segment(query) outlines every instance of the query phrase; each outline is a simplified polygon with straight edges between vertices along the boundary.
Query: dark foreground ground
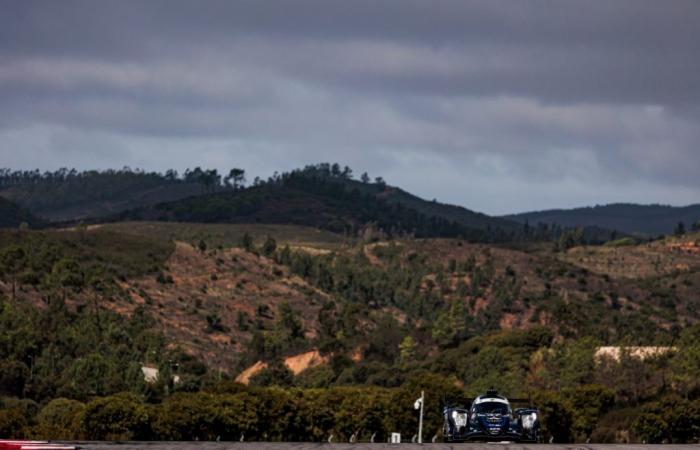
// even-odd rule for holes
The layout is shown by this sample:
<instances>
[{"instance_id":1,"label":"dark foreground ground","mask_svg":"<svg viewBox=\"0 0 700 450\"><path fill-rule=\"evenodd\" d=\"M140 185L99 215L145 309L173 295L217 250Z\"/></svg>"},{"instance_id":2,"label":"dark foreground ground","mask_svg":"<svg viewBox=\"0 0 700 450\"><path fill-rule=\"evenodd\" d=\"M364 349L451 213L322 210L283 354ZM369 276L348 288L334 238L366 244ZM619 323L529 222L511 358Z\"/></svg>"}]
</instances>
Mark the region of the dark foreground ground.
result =
<instances>
[{"instance_id":1,"label":"dark foreground ground","mask_svg":"<svg viewBox=\"0 0 700 450\"><path fill-rule=\"evenodd\" d=\"M74 442L85 450L234 450L260 450L264 449L281 450L376 450L406 448L433 450L462 449L467 450L493 450L497 449L510 450L584 450L649 450L656 447L661 447L665 450L683 450L698 449L699 445L617 445L595 444L537 444L539 445L507 443L433 444L415 444L357 443L353 444L345 443L332 444L314 443L269 443L251 442L247 443L233 442L133 442L116 443L104 442Z\"/></svg>"}]
</instances>

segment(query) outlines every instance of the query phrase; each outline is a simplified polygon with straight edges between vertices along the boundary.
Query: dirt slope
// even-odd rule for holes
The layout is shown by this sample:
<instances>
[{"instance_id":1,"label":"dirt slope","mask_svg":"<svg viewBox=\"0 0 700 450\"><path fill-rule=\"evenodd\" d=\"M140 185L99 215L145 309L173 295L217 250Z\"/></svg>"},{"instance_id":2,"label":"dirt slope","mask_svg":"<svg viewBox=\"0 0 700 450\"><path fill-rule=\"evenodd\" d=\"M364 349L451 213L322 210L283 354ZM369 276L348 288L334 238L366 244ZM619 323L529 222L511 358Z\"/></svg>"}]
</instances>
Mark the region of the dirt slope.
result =
<instances>
[{"instance_id":1,"label":"dirt slope","mask_svg":"<svg viewBox=\"0 0 700 450\"><path fill-rule=\"evenodd\" d=\"M109 308L122 313L129 313L140 305L147 305L169 339L201 358L210 366L231 369L236 361L236 357L251 339L252 321L259 320L269 327L276 321L277 308L284 301L288 302L301 318L308 339L316 335L318 310L326 296L297 277L290 275L287 269L264 257L238 249L218 250L202 252L186 243L178 242L175 250L160 281L155 277L145 277L121 283L127 294L127 298L107 304ZM244 327L239 322L239 314L246 318Z\"/></svg>"}]
</instances>

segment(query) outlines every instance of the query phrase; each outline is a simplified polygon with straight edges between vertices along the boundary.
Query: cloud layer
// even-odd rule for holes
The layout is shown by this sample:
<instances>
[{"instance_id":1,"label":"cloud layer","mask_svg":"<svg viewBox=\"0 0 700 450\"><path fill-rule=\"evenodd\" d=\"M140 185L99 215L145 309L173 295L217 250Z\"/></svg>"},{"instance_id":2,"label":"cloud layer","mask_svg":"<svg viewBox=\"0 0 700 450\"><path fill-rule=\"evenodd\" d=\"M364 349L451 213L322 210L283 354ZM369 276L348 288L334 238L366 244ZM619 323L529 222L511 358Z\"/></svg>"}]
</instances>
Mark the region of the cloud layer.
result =
<instances>
[{"instance_id":1,"label":"cloud layer","mask_svg":"<svg viewBox=\"0 0 700 450\"><path fill-rule=\"evenodd\" d=\"M139 166L149 169L203 165L224 169L236 165L262 176L316 161L338 161L386 178L420 195L494 213L622 201L686 204L700 200L700 3L694 0L589 2L579 1L374 1L295 0L290 2L238 1L61 1L9 0L0 21L0 165L28 168Z\"/></svg>"}]
</instances>

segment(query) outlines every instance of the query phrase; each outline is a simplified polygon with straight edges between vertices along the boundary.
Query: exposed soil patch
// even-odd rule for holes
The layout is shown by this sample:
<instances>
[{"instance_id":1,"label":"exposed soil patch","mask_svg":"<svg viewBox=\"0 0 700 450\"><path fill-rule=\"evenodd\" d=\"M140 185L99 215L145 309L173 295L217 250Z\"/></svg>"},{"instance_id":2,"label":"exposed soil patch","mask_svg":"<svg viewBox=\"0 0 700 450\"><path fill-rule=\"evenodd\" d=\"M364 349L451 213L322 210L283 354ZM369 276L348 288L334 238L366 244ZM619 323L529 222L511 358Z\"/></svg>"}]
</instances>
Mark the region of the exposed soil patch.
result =
<instances>
[{"instance_id":1,"label":"exposed soil patch","mask_svg":"<svg viewBox=\"0 0 700 450\"><path fill-rule=\"evenodd\" d=\"M274 325L279 305L287 301L301 318L308 340L316 336L318 311L326 295L299 278L291 276L286 268L267 258L237 248L202 252L189 244L177 242L175 251L166 264L167 269L160 277L145 277L126 281L120 285L128 294L128 298L103 305L120 313L131 313L138 305L147 305L168 338L189 352L201 358L210 366L230 370L234 368L239 353L244 350L251 338L251 330L258 321L268 328Z\"/></svg>"}]
</instances>

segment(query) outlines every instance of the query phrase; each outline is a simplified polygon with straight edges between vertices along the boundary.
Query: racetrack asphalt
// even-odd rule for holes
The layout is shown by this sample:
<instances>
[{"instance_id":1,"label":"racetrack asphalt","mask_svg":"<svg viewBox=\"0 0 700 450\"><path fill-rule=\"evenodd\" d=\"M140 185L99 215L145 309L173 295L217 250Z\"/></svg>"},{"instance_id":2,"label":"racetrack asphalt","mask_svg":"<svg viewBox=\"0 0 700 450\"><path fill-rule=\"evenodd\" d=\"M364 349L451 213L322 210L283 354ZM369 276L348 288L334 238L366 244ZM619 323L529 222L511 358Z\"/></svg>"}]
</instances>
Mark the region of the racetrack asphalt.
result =
<instances>
[{"instance_id":1,"label":"racetrack asphalt","mask_svg":"<svg viewBox=\"0 0 700 450\"><path fill-rule=\"evenodd\" d=\"M698 450L699 445L653 445L633 444L629 445L617 444L528 444L506 443L483 443L449 444L445 443L425 444L352 443L296 443L234 442L70 442L86 450L261 450L265 449L278 450L386 450L405 448L436 450L460 449L467 450L632 450L649 450L655 448L662 448L666 450Z\"/></svg>"}]
</instances>

